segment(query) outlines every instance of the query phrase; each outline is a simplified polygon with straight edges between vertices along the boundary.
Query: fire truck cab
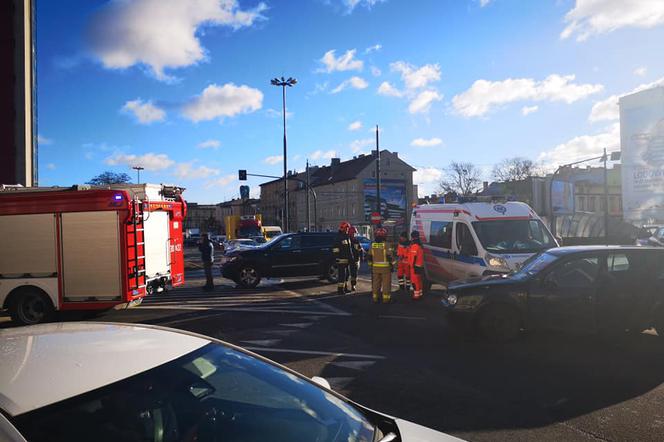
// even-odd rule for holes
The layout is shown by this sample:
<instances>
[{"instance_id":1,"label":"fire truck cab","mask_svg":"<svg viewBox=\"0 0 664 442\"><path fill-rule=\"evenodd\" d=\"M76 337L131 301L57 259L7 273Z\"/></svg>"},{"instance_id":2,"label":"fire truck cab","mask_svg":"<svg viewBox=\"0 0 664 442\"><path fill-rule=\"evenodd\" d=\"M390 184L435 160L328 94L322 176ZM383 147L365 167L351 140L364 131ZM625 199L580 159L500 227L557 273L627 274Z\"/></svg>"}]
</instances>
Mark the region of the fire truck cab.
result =
<instances>
[{"instance_id":1,"label":"fire truck cab","mask_svg":"<svg viewBox=\"0 0 664 442\"><path fill-rule=\"evenodd\" d=\"M0 256L0 308L8 310L13 320L22 324L33 324L49 320L55 311L74 310L104 310L138 304L145 295L170 283L174 286L184 284L184 263L182 247L182 221L186 212L186 204L182 198L180 187L144 184L140 185L117 185L106 187L74 186L70 188L27 188L5 187L0 191L0 234L4 249Z\"/></svg>"}]
</instances>

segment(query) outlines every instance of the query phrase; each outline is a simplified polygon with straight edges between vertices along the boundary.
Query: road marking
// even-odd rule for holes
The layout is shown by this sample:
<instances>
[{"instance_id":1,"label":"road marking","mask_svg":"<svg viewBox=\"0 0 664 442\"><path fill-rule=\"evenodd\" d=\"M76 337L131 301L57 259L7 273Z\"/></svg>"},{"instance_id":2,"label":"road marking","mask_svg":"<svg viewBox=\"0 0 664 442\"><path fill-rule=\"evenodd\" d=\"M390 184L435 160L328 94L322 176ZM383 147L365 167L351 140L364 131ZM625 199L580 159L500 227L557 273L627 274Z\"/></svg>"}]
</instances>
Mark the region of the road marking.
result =
<instances>
[{"instance_id":1,"label":"road marking","mask_svg":"<svg viewBox=\"0 0 664 442\"><path fill-rule=\"evenodd\" d=\"M187 322L195 320L208 319L214 317L222 316L223 315L227 313L223 312L221 313L215 313L206 315L196 316L191 317L172 321L164 322L160 322L159 325L166 326L168 326L180 323Z\"/></svg>"},{"instance_id":2,"label":"road marking","mask_svg":"<svg viewBox=\"0 0 664 442\"><path fill-rule=\"evenodd\" d=\"M301 323L283 324L279 324L280 326L289 327L293 327L303 329L308 327L312 325L314 323L308 322L310 323Z\"/></svg>"},{"instance_id":3,"label":"road marking","mask_svg":"<svg viewBox=\"0 0 664 442\"><path fill-rule=\"evenodd\" d=\"M334 378L325 378L329 383L332 388L332 390L340 390L347 386L348 384L354 380L354 378L350 377L336 377Z\"/></svg>"},{"instance_id":4,"label":"road marking","mask_svg":"<svg viewBox=\"0 0 664 442\"><path fill-rule=\"evenodd\" d=\"M245 349L256 352L271 352L284 353L303 354L320 355L340 357L347 357L382 360L387 358L385 356L350 353L332 352L313 350L286 349L282 348L251 347L250 347L244 347ZM252 342L248 341L241 341L244 342Z\"/></svg>"},{"instance_id":5,"label":"road marking","mask_svg":"<svg viewBox=\"0 0 664 442\"><path fill-rule=\"evenodd\" d=\"M260 346L264 347L265 346L271 346L276 344L280 342L282 340L276 339L269 339L265 340L246 340L242 341L242 342ZM252 348L250 347L244 347L247 348Z\"/></svg>"},{"instance_id":6,"label":"road marking","mask_svg":"<svg viewBox=\"0 0 664 442\"><path fill-rule=\"evenodd\" d=\"M377 361L342 361L340 362L329 362L328 365L332 365L345 368L356 370L362 370L374 364Z\"/></svg>"},{"instance_id":7,"label":"road marking","mask_svg":"<svg viewBox=\"0 0 664 442\"><path fill-rule=\"evenodd\" d=\"M379 315L378 318L391 319L395 319L416 320L426 320L426 318L424 317L409 316L389 315Z\"/></svg>"}]
</instances>

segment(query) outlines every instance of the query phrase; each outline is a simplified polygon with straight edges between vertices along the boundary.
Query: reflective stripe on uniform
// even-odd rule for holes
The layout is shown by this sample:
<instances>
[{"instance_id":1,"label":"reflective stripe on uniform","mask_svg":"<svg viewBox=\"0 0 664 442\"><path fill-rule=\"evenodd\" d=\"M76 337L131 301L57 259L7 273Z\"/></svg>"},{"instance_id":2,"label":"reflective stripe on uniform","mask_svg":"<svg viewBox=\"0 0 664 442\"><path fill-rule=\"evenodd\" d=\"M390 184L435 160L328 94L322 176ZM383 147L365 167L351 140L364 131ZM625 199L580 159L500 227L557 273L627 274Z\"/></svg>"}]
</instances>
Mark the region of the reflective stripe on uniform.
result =
<instances>
[{"instance_id":1,"label":"reflective stripe on uniform","mask_svg":"<svg viewBox=\"0 0 664 442\"><path fill-rule=\"evenodd\" d=\"M339 253L340 251L340 249L338 248L334 248L332 249L333 253Z\"/></svg>"}]
</instances>

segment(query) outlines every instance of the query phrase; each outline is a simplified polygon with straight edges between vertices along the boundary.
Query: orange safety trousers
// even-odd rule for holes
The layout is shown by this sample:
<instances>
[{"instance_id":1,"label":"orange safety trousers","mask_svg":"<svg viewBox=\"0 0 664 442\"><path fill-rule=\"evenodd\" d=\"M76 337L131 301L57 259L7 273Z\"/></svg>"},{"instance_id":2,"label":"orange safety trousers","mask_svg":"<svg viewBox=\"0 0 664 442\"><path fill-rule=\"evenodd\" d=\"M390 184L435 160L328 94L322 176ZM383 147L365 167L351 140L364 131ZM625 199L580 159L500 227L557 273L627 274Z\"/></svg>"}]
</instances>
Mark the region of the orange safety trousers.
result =
<instances>
[{"instance_id":1,"label":"orange safety trousers","mask_svg":"<svg viewBox=\"0 0 664 442\"><path fill-rule=\"evenodd\" d=\"M411 274L411 281L413 288L412 298L415 300L420 299L422 296L423 283L422 274L416 273L416 267L419 267L423 269L424 263L424 259L422 246L416 242L410 245L408 257L409 257L409 261Z\"/></svg>"}]
</instances>

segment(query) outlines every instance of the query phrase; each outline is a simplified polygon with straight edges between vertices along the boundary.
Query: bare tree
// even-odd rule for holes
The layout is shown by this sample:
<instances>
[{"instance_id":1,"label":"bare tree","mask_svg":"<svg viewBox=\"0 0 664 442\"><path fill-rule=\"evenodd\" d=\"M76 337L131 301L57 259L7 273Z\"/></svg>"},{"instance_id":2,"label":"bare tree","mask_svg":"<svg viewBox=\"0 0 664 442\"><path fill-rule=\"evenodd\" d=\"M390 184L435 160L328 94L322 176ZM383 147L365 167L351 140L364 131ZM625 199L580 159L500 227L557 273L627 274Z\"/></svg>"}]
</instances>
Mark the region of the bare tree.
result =
<instances>
[{"instance_id":1,"label":"bare tree","mask_svg":"<svg viewBox=\"0 0 664 442\"><path fill-rule=\"evenodd\" d=\"M468 162L452 162L444 171L444 176L440 184L440 189L444 192L454 192L460 195L470 195L480 190L482 182L480 169L472 163Z\"/></svg>"},{"instance_id":2,"label":"bare tree","mask_svg":"<svg viewBox=\"0 0 664 442\"><path fill-rule=\"evenodd\" d=\"M494 165L492 173L494 180L501 182L520 181L535 176L541 176L542 174L540 169L532 160L520 157L511 158L505 159L495 165Z\"/></svg>"}]
</instances>

